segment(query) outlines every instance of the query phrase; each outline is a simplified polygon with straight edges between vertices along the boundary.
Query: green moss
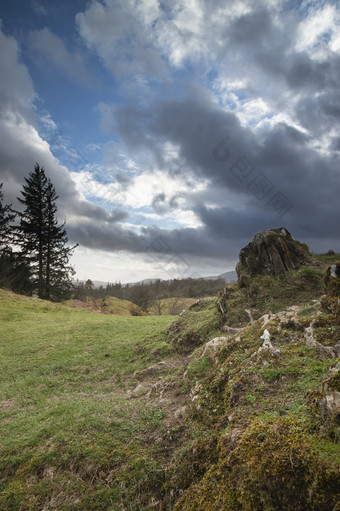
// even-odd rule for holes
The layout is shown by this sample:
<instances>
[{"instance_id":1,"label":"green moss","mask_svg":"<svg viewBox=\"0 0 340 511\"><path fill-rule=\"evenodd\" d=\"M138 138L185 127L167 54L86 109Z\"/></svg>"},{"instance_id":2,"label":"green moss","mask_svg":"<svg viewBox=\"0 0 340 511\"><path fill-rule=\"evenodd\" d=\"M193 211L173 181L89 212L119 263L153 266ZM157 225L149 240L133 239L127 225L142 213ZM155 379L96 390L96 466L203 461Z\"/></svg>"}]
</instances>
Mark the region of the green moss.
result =
<instances>
[{"instance_id":1,"label":"green moss","mask_svg":"<svg viewBox=\"0 0 340 511\"><path fill-rule=\"evenodd\" d=\"M271 383L279 379L281 375L281 371L280 369L272 368L265 368L260 371L261 376L263 377L266 382Z\"/></svg>"},{"instance_id":2,"label":"green moss","mask_svg":"<svg viewBox=\"0 0 340 511\"><path fill-rule=\"evenodd\" d=\"M186 489L191 485L199 481L210 467L210 466L218 461L217 438L215 434L206 438L195 439L190 445L178 453L177 460L176 469L172 471L172 474L168 481L167 486L169 487L176 488L177 493Z\"/></svg>"},{"instance_id":3,"label":"green moss","mask_svg":"<svg viewBox=\"0 0 340 511\"><path fill-rule=\"evenodd\" d=\"M195 309L187 311L185 315L171 325L168 331L168 337L170 342L179 353L189 353L206 342L211 339L214 334L218 334L221 323L221 317L216 307L216 299L212 299L202 301L199 306L199 310Z\"/></svg>"},{"instance_id":4,"label":"green moss","mask_svg":"<svg viewBox=\"0 0 340 511\"><path fill-rule=\"evenodd\" d=\"M340 371L338 371L332 376L326 380L326 382L329 388L335 391L340 392Z\"/></svg>"},{"instance_id":5,"label":"green moss","mask_svg":"<svg viewBox=\"0 0 340 511\"><path fill-rule=\"evenodd\" d=\"M292 305L301 304L321 296L324 292L323 279L323 273L318 269L308 267L304 267L298 270L289 270L282 275L272 276L257 275L249 279L246 285L237 290L227 290L220 299L225 311L224 321L230 326L244 326L249 322L249 318L245 311L246 308L251 308L255 318L270 311L277 312L283 310Z\"/></svg>"},{"instance_id":6,"label":"green moss","mask_svg":"<svg viewBox=\"0 0 340 511\"><path fill-rule=\"evenodd\" d=\"M338 297L326 295L321 298L321 304L323 309L328 313L329 313L333 314L336 318L340 319L340 302Z\"/></svg>"},{"instance_id":7,"label":"green moss","mask_svg":"<svg viewBox=\"0 0 340 511\"><path fill-rule=\"evenodd\" d=\"M272 511L281 509L287 511L305 511L309 509L324 511L335 508L339 479L339 472L333 464L318 456L310 441L308 433L299 421L290 417L273 417L269 422L256 420L246 429L236 446L224 455L220 454L218 462L212 465L200 481L189 488L175 505L175 511L218 511L224 509L231 511L251 511L255 510Z\"/></svg>"},{"instance_id":8,"label":"green moss","mask_svg":"<svg viewBox=\"0 0 340 511\"><path fill-rule=\"evenodd\" d=\"M324 279L324 283L326 288L326 293L330 296L336 297L340 296L340 278L338 277L336 278L332 277L332 266L337 268L335 269L336 275L340 275L340 261L337 261L327 267L325 271Z\"/></svg>"}]
</instances>

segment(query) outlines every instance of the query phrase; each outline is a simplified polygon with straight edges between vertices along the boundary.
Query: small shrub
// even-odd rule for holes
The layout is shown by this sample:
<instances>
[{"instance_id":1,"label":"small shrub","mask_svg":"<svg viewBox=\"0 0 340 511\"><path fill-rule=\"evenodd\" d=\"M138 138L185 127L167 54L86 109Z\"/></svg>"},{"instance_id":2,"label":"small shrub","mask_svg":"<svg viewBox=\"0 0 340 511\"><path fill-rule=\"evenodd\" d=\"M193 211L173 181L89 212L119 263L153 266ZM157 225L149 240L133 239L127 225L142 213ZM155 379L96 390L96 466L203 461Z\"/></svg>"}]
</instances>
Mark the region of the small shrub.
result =
<instances>
[{"instance_id":1,"label":"small shrub","mask_svg":"<svg viewBox=\"0 0 340 511\"><path fill-rule=\"evenodd\" d=\"M146 315L145 312L142 311L138 305L131 303L131 305L129 305L129 310L131 314L131 316L144 316Z\"/></svg>"}]
</instances>

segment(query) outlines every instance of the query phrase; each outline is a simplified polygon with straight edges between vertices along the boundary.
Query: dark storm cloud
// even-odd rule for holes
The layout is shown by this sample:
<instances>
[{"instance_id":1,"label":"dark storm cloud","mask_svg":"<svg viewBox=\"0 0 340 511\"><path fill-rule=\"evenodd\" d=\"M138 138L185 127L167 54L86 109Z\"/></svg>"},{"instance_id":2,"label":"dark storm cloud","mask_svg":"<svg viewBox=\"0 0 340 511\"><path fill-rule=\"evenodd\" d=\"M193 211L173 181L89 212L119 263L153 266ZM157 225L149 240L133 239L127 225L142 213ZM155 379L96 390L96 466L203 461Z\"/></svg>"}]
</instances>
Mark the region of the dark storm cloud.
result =
<instances>
[{"instance_id":1,"label":"dark storm cloud","mask_svg":"<svg viewBox=\"0 0 340 511\"><path fill-rule=\"evenodd\" d=\"M256 51L255 56L258 62L266 73L282 78L292 90L303 88L305 90L321 89L326 86L334 86L337 73L336 65L338 58L333 62L319 62L313 61L309 55L305 52L293 53L287 53L285 48L279 47L276 52L268 46L262 51Z\"/></svg>"},{"instance_id":2,"label":"dark storm cloud","mask_svg":"<svg viewBox=\"0 0 340 511\"><path fill-rule=\"evenodd\" d=\"M118 225L113 226L103 225L99 228L95 221L91 222L80 222L76 225L69 226L67 231L70 239L86 247L104 250L109 252L125 250L134 253L146 254L153 258L166 261L172 261L179 263L187 257L194 256L200 258L212 257L223 258L234 258L239 251L225 238L216 238L215 233L205 228L188 228L169 230L162 229L155 227L143 228L140 234Z\"/></svg>"},{"instance_id":3,"label":"dark storm cloud","mask_svg":"<svg viewBox=\"0 0 340 511\"><path fill-rule=\"evenodd\" d=\"M334 127L338 113L338 84L340 80L339 56L331 53L323 60L314 59L307 51L295 50L299 15L289 9L288 3L283 3L279 17L275 6L264 2L248 3L245 14L235 15L235 3L206 2L199 3L205 11L205 21L200 33L177 31L178 44L198 40L212 67L223 70L233 78L246 76L249 82L244 91L256 98L265 89L272 105L280 110L291 112L307 130L306 134L284 122L274 124L265 131L259 133L241 124L237 114L223 108L199 87L188 87L181 100L175 98L159 101L155 97L149 103L146 95L141 103L138 97L121 107L105 107L107 126L119 135L132 154L145 151L152 154L156 165L174 175L186 175L209 180L211 185L239 197L240 206L227 207L222 201L212 209L204 207L204 193L201 197L202 204L193 208L205 226L201 232L219 235L224 239L247 236L258 230L285 222L288 228L302 236L337 239L339 232L336 220L339 216L338 194L339 190L339 160L338 155L318 150L313 137L326 134L329 127ZM156 194L152 205L158 213L167 211L171 204L162 194ZM282 220L273 206L273 201L279 195L289 205ZM175 20L180 10L163 2L161 6L169 19ZM164 152L164 144L169 141L178 148L178 157L171 159ZM256 193L261 179L271 193ZM182 251L186 251L191 242L182 237ZM221 17L211 25L213 17L220 8ZM237 166L239 162L250 170L242 173ZM174 235L179 236L181 231L174 231Z\"/></svg>"},{"instance_id":4,"label":"dark storm cloud","mask_svg":"<svg viewBox=\"0 0 340 511\"><path fill-rule=\"evenodd\" d=\"M153 139L152 147L157 161L162 162L162 143L169 140L179 148L182 167L174 170L209 179L212 185L225 187L226 192L231 191L239 195L246 207L241 211L226 211L223 205L210 214L203 208L198 210L201 219L212 232L219 226L218 231L229 238L250 233L277 223L278 218L266 199L259 199L252 188L252 179L259 175L265 176L268 186L272 188L272 192L283 194L292 204L284 220L288 228L304 236L312 235L337 237L339 233L338 221L340 209L338 198L339 188L339 156L320 152L313 148L310 136L294 128L283 123L276 125L259 141L252 130L242 127L235 114L221 110L212 102L196 100L192 97L185 100L170 100L157 105L152 116L147 116L139 110L133 111L130 105L128 116L124 108L115 111L115 116L119 133L127 144L149 147L148 140ZM241 159L251 166L251 177L244 179L237 170L237 162ZM162 197L157 196L155 202L157 208ZM133 127L128 124L133 121Z\"/></svg>"},{"instance_id":5,"label":"dark storm cloud","mask_svg":"<svg viewBox=\"0 0 340 511\"><path fill-rule=\"evenodd\" d=\"M233 180L231 175L226 172L226 166L222 166L217 154L215 159L212 154L214 150L218 152L217 144L227 136L227 145L230 149L230 159L243 156L253 160L256 141L250 129L242 129L238 119L234 114L225 112L219 108L211 101L199 97L182 100L173 99L154 105L154 111L149 111L149 106L144 110L130 106L114 109L113 115L116 121L116 128L128 147L135 150L141 148L152 151L157 162L174 174L178 173L182 174L186 172L228 183L232 187L239 189L243 187L237 182ZM180 159L169 163L166 159L163 144L169 140L180 148Z\"/></svg>"},{"instance_id":6,"label":"dark storm cloud","mask_svg":"<svg viewBox=\"0 0 340 511\"><path fill-rule=\"evenodd\" d=\"M244 45L251 48L253 46L258 51L260 46L273 35L274 27L270 13L267 9L265 9L260 4L257 9L249 14L243 15L235 19L225 30L224 35L228 41L232 42L236 47L239 45Z\"/></svg>"},{"instance_id":7,"label":"dark storm cloud","mask_svg":"<svg viewBox=\"0 0 340 511\"><path fill-rule=\"evenodd\" d=\"M340 151L340 137L333 137L331 141L331 149L335 151Z\"/></svg>"},{"instance_id":8,"label":"dark storm cloud","mask_svg":"<svg viewBox=\"0 0 340 511\"><path fill-rule=\"evenodd\" d=\"M223 32L224 51L237 55L235 65L239 59L243 72L247 73L245 66L249 67L248 71L250 79L251 87L255 87L260 75L263 84L269 91L272 103L277 102L282 110L289 109L293 110L301 124L315 136L325 133L338 121L340 106L339 88L340 78L340 54L335 52L328 52L327 57L317 59L313 58L313 54L305 50L297 51L294 45L297 38L297 14L283 9L279 19L269 6L264 6L260 3L255 5L250 13L239 17L231 21ZM286 105L281 101L281 94L288 98L290 104Z\"/></svg>"}]
</instances>

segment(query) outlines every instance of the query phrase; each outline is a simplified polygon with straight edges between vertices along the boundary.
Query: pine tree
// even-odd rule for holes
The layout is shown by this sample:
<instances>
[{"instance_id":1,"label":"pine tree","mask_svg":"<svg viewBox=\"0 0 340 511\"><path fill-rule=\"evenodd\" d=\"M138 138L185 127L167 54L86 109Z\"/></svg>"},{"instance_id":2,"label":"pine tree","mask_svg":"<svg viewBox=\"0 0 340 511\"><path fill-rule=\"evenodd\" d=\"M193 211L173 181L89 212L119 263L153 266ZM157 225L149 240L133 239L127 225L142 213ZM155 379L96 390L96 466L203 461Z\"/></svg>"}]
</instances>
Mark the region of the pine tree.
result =
<instances>
[{"instance_id":1,"label":"pine tree","mask_svg":"<svg viewBox=\"0 0 340 511\"><path fill-rule=\"evenodd\" d=\"M29 268L23 259L20 253L13 250L12 245L15 244L15 229L11 222L15 220L16 214L12 209L11 205L3 205L3 194L2 192L3 182L0 185L0 287L7 288L19 293L30 294L30 272Z\"/></svg>"},{"instance_id":2,"label":"pine tree","mask_svg":"<svg viewBox=\"0 0 340 511\"><path fill-rule=\"evenodd\" d=\"M3 183L0 183L0 251L3 251L5 247L7 247L13 240L13 230L10 223L14 220L16 215L12 209L11 210L11 205L3 205L3 193L2 191Z\"/></svg>"},{"instance_id":3,"label":"pine tree","mask_svg":"<svg viewBox=\"0 0 340 511\"><path fill-rule=\"evenodd\" d=\"M33 172L30 173L21 192L23 198L18 198L19 202L26 208L20 214L20 226L18 227L19 243L21 250L31 269L32 283L40 298L57 301L65 297L72 287L71 275L75 272L69 264L69 259L75 247L70 248L67 244L68 240L65 228L65 223L59 226L56 216L57 209L56 202L58 198L55 189L50 180L46 176L43 168L36 164Z\"/></svg>"}]
</instances>

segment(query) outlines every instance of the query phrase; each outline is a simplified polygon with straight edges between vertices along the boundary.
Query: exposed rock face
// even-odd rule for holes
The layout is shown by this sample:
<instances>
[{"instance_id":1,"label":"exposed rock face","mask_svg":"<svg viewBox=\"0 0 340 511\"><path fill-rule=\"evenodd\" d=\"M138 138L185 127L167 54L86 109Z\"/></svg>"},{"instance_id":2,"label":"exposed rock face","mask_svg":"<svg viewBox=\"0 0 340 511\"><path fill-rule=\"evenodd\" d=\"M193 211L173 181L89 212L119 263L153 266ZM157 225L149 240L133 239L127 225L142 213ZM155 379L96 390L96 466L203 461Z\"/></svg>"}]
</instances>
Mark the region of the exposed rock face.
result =
<instances>
[{"instance_id":1,"label":"exposed rock face","mask_svg":"<svg viewBox=\"0 0 340 511\"><path fill-rule=\"evenodd\" d=\"M288 230L282 227L277 229L267 230L261 232L255 235L254 239L245 247L241 249L239 256L239 262L236 268L239 286L242 287L246 285L248 278L258 275L276 275L281 274L291 269L296 269L303 265L307 258L308 252L308 248L292 238Z\"/></svg>"}]
</instances>

